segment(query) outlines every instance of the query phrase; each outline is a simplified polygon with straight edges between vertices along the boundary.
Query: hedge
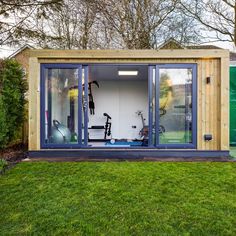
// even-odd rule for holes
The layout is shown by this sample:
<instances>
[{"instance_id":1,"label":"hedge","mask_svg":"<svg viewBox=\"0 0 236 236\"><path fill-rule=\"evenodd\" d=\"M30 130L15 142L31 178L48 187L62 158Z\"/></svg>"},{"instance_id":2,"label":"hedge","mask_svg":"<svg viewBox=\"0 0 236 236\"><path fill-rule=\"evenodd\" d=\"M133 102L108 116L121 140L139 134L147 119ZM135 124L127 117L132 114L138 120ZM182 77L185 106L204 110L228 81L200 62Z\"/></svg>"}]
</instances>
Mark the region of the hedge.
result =
<instances>
[{"instance_id":1,"label":"hedge","mask_svg":"<svg viewBox=\"0 0 236 236\"><path fill-rule=\"evenodd\" d=\"M25 94L27 90L27 83L24 77L24 73L20 64L14 60L3 60L0 64L0 149L4 148L16 139L22 127L25 116L25 112L24 112L26 100L25 99Z\"/></svg>"}]
</instances>

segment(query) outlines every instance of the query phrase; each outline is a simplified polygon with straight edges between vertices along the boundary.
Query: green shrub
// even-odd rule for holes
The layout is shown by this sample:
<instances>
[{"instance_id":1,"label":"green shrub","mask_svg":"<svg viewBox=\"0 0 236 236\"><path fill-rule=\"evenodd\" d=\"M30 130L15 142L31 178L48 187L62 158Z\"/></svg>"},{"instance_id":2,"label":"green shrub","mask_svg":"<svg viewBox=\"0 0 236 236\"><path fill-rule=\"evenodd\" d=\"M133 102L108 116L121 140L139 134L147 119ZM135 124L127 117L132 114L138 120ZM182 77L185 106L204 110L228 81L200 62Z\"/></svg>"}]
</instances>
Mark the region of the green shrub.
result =
<instances>
[{"instance_id":1,"label":"green shrub","mask_svg":"<svg viewBox=\"0 0 236 236\"><path fill-rule=\"evenodd\" d=\"M0 159L0 171L4 170L7 166L8 164L6 160L2 159Z\"/></svg>"},{"instance_id":2,"label":"green shrub","mask_svg":"<svg viewBox=\"0 0 236 236\"><path fill-rule=\"evenodd\" d=\"M14 60L5 60L1 63L0 70L0 129L0 149L5 147L16 138L16 136L21 128L24 120L24 115L25 93L27 90L27 83L25 79L23 79L24 73L20 64Z\"/></svg>"}]
</instances>

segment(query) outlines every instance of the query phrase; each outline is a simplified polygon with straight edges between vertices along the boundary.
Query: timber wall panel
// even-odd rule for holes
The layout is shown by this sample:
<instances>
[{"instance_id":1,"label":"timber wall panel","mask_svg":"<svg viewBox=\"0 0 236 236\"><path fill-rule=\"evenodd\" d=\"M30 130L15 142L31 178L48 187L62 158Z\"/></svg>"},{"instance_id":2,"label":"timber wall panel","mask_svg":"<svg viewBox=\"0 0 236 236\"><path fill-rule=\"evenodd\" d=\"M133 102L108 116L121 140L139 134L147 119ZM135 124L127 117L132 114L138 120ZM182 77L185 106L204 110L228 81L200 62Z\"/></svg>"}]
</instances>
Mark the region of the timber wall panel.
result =
<instances>
[{"instance_id":1,"label":"timber wall panel","mask_svg":"<svg viewBox=\"0 0 236 236\"><path fill-rule=\"evenodd\" d=\"M37 58L30 58L29 61L30 66L29 75L29 150L36 150L40 149L39 142L39 129L40 131L39 124L39 108L40 104L39 95L38 88L39 90L39 73L40 69L39 64L37 60Z\"/></svg>"},{"instance_id":2,"label":"timber wall panel","mask_svg":"<svg viewBox=\"0 0 236 236\"><path fill-rule=\"evenodd\" d=\"M210 97L210 90L212 86L212 77L211 79L211 83L209 84L206 83L206 79L207 77L211 77L210 74L211 73L210 68L210 60L203 60L203 62L205 65L204 75L202 78L203 83L202 83L205 93L203 97L205 101L204 111L203 115L206 117L204 117L205 127L205 131L203 135L206 134L212 134L212 130L210 128L210 114L211 110ZM214 142L214 138L211 142L207 141L208 142L204 141L203 139L203 142L205 142L205 146L204 150L210 150L210 143Z\"/></svg>"},{"instance_id":3,"label":"timber wall panel","mask_svg":"<svg viewBox=\"0 0 236 236\"><path fill-rule=\"evenodd\" d=\"M220 71L219 67L220 63L220 59L204 59L199 62L199 66L198 71L199 72L198 79L198 139L198 150L219 150L220 142L220 126L219 122L220 118L220 84ZM212 134L213 140L208 142L204 141L204 134ZM209 84L206 83L206 77L210 77L211 79Z\"/></svg>"},{"instance_id":4,"label":"timber wall panel","mask_svg":"<svg viewBox=\"0 0 236 236\"><path fill-rule=\"evenodd\" d=\"M218 115L217 119L217 123L216 128L218 137L217 137L219 141L218 144L217 149L220 150L221 150L220 139L221 141L221 131L220 133L221 125L221 113L220 115L221 109L220 105L221 103L221 75L220 70L221 72L220 65L221 67L221 62L219 59L217 62L218 73L217 77L218 75L217 84L217 91L218 91L216 104L217 108ZM229 118L229 110L227 113L227 114ZM228 148L229 150L229 147Z\"/></svg>"}]
</instances>

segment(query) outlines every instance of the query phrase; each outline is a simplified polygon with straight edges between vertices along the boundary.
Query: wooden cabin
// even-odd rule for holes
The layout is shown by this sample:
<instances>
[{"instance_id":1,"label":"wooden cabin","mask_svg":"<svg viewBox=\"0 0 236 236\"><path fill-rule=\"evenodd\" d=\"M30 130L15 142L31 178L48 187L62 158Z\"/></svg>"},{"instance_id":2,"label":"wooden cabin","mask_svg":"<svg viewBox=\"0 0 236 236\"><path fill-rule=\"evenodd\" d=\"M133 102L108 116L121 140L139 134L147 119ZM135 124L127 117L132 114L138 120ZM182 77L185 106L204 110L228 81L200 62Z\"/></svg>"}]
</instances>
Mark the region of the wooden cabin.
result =
<instances>
[{"instance_id":1,"label":"wooden cabin","mask_svg":"<svg viewBox=\"0 0 236 236\"><path fill-rule=\"evenodd\" d=\"M71 157L102 158L144 158L167 157L224 157L229 155L229 51L221 49L165 49L161 50L31 50L29 61L29 157Z\"/></svg>"}]
</instances>

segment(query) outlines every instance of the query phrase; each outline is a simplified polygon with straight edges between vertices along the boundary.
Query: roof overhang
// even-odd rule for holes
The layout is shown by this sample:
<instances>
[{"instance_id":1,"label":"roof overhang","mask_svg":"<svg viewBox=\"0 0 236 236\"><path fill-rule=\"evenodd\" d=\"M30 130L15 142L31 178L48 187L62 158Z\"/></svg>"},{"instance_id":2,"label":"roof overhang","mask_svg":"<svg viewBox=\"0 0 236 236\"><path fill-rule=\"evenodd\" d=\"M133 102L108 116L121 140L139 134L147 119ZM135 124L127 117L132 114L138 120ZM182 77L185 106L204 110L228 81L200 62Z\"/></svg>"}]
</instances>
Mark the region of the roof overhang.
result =
<instances>
[{"instance_id":1,"label":"roof overhang","mask_svg":"<svg viewBox=\"0 0 236 236\"><path fill-rule=\"evenodd\" d=\"M190 58L194 59L195 58L223 58L221 57L229 58L229 50L221 49L198 50L194 49L190 49L156 50L62 50L40 49L31 49L30 52L30 57L35 57L41 59L58 59L56 58L65 59L94 59L92 60L101 59L133 59L164 59L183 58L185 59Z\"/></svg>"}]
</instances>

